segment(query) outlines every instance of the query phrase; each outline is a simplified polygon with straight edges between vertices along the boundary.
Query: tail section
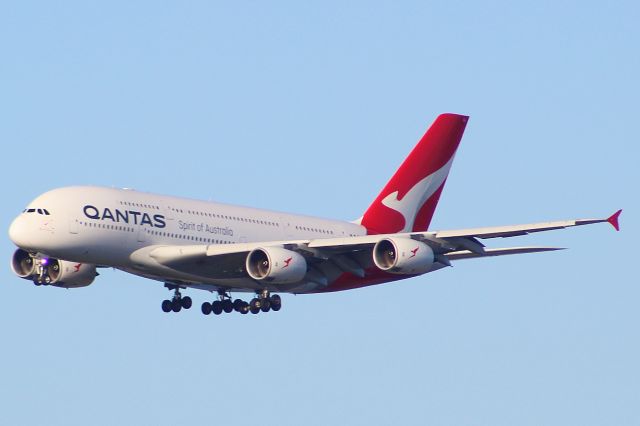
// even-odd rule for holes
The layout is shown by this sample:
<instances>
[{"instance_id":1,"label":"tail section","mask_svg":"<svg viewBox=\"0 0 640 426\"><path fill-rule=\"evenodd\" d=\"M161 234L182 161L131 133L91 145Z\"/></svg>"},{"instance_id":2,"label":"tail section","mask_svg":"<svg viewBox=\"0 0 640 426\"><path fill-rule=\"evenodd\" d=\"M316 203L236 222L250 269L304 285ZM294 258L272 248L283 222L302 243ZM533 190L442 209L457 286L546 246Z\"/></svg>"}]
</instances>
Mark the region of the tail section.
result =
<instances>
[{"instance_id":1,"label":"tail section","mask_svg":"<svg viewBox=\"0 0 640 426\"><path fill-rule=\"evenodd\" d=\"M369 234L421 231L426 231L430 223L453 161L454 155L464 132L469 117L455 114L441 114L434 122L362 217L361 224L367 229Z\"/></svg>"}]
</instances>

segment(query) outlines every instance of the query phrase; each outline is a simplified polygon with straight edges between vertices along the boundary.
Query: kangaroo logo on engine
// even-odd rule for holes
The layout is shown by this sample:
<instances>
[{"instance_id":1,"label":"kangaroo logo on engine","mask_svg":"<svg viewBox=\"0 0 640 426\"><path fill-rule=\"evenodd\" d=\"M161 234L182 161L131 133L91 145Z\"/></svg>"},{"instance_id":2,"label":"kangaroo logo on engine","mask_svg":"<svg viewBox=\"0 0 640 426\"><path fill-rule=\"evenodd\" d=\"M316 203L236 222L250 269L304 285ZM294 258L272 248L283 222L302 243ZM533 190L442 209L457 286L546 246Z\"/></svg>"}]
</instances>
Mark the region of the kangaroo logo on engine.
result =
<instances>
[{"instance_id":1,"label":"kangaroo logo on engine","mask_svg":"<svg viewBox=\"0 0 640 426\"><path fill-rule=\"evenodd\" d=\"M87 218L95 220L107 220L116 223L123 223L137 225L144 225L156 228L165 228L166 224L164 215L158 214L151 215L145 212L130 210L109 209L108 207L101 209L91 205L85 205L83 209L84 214Z\"/></svg>"}]
</instances>

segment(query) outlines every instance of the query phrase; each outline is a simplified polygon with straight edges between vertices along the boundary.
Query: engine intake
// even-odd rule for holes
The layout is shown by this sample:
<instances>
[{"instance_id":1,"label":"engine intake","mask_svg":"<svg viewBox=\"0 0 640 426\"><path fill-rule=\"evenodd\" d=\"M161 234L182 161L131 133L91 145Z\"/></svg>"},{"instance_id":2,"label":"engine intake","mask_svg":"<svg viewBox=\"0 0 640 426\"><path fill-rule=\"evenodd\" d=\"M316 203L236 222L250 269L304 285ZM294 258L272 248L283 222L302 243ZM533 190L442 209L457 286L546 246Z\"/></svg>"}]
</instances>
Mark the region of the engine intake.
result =
<instances>
[{"instance_id":1,"label":"engine intake","mask_svg":"<svg viewBox=\"0 0 640 426\"><path fill-rule=\"evenodd\" d=\"M431 268L434 262L434 253L430 246L424 243L408 238L385 238L376 243L373 250L373 260L376 266L380 269L387 272L397 274L422 274L428 272Z\"/></svg>"},{"instance_id":2,"label":"engine intake","mask_svg":"<svg viewBox=\"0 0 640 426\"><path fill-rule=\"evenodd\" d=\"M303 256L296 252L279 247L265 247L252 250L248 255L246 261L246 269L249 276L255 280L271 282L277 284L285 284L298 282L303 279L307 271L307 263Z\"/></svg>"},{"instance_id":3,"label":"engine intake","mask_svg":"<svg viewBox=\"0 0 640 426\"><path fill-rule=\"evenodd\" d=\"M12 257L11 266L14 273L19 277L28 279L35 275L36 271L36 264L31 254L26 251L21 249L17 249L14 253Z\"/></svg>"}]
</instances>

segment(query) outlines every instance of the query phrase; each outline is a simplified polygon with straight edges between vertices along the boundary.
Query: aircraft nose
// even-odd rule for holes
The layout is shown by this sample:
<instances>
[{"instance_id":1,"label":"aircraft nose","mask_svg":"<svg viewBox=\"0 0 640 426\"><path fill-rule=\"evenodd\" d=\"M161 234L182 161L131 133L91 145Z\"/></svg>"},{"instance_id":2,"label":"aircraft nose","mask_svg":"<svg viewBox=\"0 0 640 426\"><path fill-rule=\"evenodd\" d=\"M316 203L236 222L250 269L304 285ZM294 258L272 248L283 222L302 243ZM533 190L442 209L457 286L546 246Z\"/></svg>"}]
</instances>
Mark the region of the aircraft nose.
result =
<instances>
[{"instance_id":1,"label":"aircraft nose","mask_svg":"<svg viewBox=\"0 0 640 426\"><path fill-rule=\"evenodd\" d=\"M9 230L9 237L13 242L17 246L23 248L28 245L27 242L27 232L25 220L23 217L19 216L11 223Z\"/></svg>"}]
</instances>

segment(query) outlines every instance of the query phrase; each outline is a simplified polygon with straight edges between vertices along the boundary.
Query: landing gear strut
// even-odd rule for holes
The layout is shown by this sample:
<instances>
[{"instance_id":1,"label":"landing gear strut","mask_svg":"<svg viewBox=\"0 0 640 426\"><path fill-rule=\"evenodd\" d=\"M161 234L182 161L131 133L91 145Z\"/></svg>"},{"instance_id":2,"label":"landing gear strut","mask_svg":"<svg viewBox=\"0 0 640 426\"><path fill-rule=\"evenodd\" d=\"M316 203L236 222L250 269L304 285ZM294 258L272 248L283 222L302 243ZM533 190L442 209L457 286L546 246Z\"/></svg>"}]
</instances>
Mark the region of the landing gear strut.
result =
<instances>
[{"instance_id":1,"label":"landing gear strut","mask_svg":"<svg viewBox=\"0 0 640 426\"><path fill-rule=\"evenodd\" d=\"M165 287L169 288L170 290L174 290L174 294L171 300L164 300L161 305L163 312L167 313L172 311L177 313L181 311L181 309L190 309L192 305L192 299L188 296L183 297L180 292L180 287L172 284L165 284Z\"/></svg>"}]
</instances>

